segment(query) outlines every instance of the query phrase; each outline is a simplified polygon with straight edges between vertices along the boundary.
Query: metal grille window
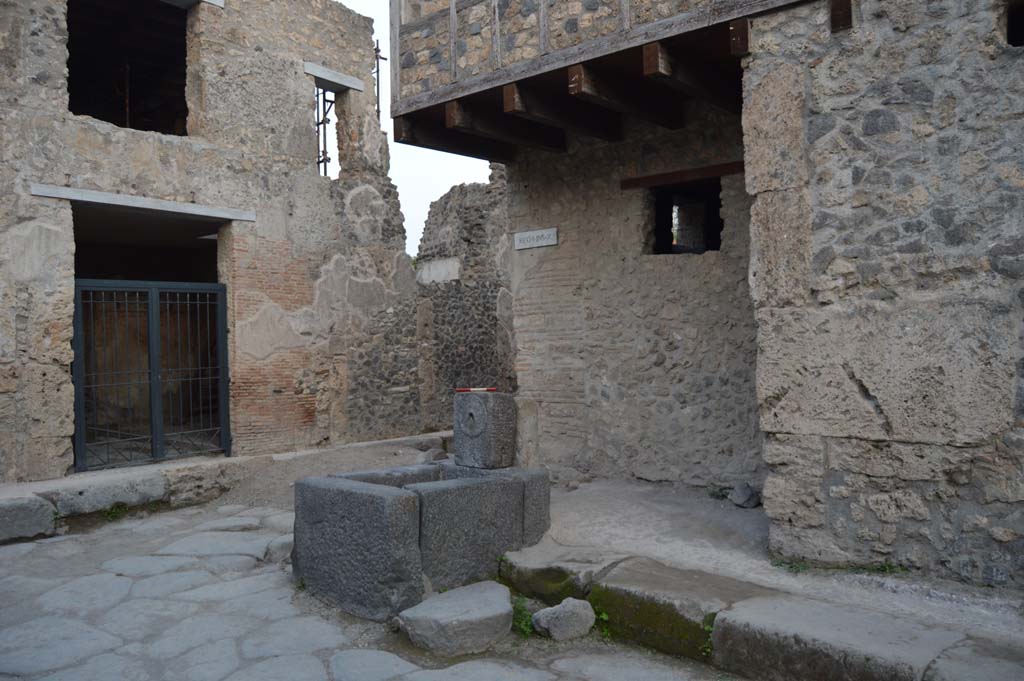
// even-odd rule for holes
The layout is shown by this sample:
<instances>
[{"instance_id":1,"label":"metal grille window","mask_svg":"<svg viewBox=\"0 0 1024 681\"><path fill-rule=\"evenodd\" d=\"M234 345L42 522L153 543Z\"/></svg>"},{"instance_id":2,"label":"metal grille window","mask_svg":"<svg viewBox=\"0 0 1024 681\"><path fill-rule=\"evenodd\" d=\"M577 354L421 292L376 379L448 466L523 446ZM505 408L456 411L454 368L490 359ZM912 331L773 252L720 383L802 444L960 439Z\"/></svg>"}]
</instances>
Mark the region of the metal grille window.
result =
<instances>
[{"instance_id":1,"label":"metal grille window","mask_svg":"<svg viewBox=\"0 0 1024 681\"><path fill-rule=\"evenodd\" d=\"M328 176L330 164L332 160L330 156L331 141L336 138L331 129L331 114L334 110L335 103L335 93L317 86L315 90L316 100L316 129L319 143L318 166L321 175Z\"/></svg>"},{"instance_id":2,"label":"metal grille window","mask_svg":"<svg viewBox=\"0 0 1024 681\"><path fill-rule=\"evenodd\" d=\"M230 453L228 399L225 290L222 285L80 280L76 283L74 376L76 404L75 461L77 470L94 470L212 452Z\"/></svg>"}]
</instances>

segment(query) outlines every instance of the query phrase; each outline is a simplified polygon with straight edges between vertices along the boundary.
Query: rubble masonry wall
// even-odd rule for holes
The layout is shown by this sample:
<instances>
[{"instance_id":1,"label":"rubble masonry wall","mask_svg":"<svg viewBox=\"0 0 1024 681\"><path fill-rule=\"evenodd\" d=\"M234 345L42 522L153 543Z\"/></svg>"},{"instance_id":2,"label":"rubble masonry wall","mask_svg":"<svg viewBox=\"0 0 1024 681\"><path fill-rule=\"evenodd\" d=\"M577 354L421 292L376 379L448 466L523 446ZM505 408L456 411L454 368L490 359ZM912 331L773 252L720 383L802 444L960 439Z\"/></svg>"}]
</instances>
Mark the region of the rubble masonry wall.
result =
<instances>
[{"instance_id":1,"label":"rubble masonry wall","mask_svg":"<svg viewBox=\"0 0 1024 681\"><path fill-rule=\"evenodd\" d=\"M753 196L750 281L758 324L758 396L769 474L763 493L771 523L771 547L777 554L835 564L896 563L989 585L1021 584L1024 574L1024 222L1021 201L1024 178L1024 51L1004 42L1005 3L993 1L862 0L853 31L830 35L828 2L815 2L755 18L745 70L744 128L747 191Z\"/></svg>"},{"instance_id":2,"label":"rubble masonry wall","mask_svg":"<svg viewBox=\"0 0 1024 681\"><path fill-rule=\"evenodd\" d=\"M623 143L574 140L568 154L525 153L510 167L510 228L513 232L552 227L559 229L559 246L513 252L512 261L520 458L524 465L547 467L555 479L574 479L594 475L721 486L749 482L758 487L764 476L755 399L755 323L747 281L750 201L744 192L742 175L723 177L722 214L725 221L722 250L701 255L652 255L644 252L653 223L653 195L646 190L622 191L618 185L623 178L740 160L743 154L739 117L696 105L688 107L686 128L668 131L631 123Z\"/></svg>"}]
</instances>

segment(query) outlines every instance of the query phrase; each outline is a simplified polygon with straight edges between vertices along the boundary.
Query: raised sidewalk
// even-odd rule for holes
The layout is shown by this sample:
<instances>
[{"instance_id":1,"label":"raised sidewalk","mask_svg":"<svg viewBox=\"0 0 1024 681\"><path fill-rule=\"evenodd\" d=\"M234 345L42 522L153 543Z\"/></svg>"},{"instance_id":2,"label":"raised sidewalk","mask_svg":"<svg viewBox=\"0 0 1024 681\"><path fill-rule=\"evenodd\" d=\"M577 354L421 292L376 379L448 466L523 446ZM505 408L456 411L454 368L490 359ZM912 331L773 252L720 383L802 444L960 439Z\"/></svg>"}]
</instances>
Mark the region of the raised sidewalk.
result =
<instances>
[{"instance_id":1,"label":"raised sidewalk","mask_svg":"<svg viewBox=\"0 0 1024 681\"><path fill-rule=\"evenodd\" d=\"M542 544L506 555L500 571L505 581L518 591L553 604L570 595L588 599L595 608L601 633L668 653L705 661L715 667L762 681L1024 681L1024 595L1017 591L983 589L911 575L873 573L861 570L818 570L804 565L774 564L767 553L767 526L761 509L742 510L690 487L600 480L572 491L558 490L552 494L552 529Z\"/></svg>"},{"instance_id":2,"label":"raised sidewalk","mask_svg":"<svg viewBox=\"0 0 1024 681\"><path fill-rule=\"evenodd\" d=\"M175 507L190 505L212 500L234 489L244 482L251 485L254 478L275 481L290 509L290 484L294 479L326 470L334 472L379 466L384 456L393 465L415 462L417 453L436 447L443 449L451 435L450 431L380 441L360 443L274 455L225 457L195 457L149 465L75 474L64 478L37 482L0 484L0 543L56 534L67 519L107 510L122 505L129 508L162 503Z\"/></svg>"}]
</instances>

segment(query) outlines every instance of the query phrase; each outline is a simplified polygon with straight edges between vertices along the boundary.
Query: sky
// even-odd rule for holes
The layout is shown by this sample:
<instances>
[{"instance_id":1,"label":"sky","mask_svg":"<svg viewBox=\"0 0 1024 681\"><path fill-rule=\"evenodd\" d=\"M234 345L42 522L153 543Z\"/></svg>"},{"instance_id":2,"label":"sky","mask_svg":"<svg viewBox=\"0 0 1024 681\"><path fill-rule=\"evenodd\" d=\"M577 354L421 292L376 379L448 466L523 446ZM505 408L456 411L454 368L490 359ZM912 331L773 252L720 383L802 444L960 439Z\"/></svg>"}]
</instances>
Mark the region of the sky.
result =
<instances>
[{"instance_id":1,"label":"sky","mask_svg":"<svg viewBox=\"0 0 1024 681\"><path fill-rule=\"evenodd\" d=\"M487 162L391 142L393 129L390 113L390 70L388 62L383 62L381 68L381 91L382 127L388 133L391 156L391 178L398 187L406 228L406 250L411 255L416 255L430 203L441 197L454 185L472 182L486 182L490 173ZM359 13L373 18L375 37L379 41L383 55L390 58L389 35L389 0L343 0L343 4ZM331 173L336 176L338 171L335 167Z\"/></svg>"}]
</instances>

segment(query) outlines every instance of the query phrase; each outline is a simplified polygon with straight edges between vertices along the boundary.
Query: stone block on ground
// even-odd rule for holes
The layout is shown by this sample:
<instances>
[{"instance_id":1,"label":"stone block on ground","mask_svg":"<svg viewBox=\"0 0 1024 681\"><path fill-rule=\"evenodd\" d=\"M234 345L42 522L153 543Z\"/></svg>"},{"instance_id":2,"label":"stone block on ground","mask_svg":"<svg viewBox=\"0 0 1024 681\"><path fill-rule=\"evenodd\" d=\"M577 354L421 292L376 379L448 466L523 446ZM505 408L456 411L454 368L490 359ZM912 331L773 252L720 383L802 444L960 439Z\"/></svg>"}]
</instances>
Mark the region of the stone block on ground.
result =
<instances>
[{"instance_id":1,"label":"stone block on ground","mask_svg":"<svg viewBox=\"0 0 1024 681\"><path fill-rule=\"evenodd\" d=\"M515 478L481 478L443 481L410 485L406 489L418 496L420 513L419 530L419 549L423 572L434 590L448 589L497 576L500 558L508 551L519 549L522 543L523 505L523 483Z\"/></svg>"},{"instance_id":2,"label":"stone block on ground","mask_svg":"<svg viewBox=\"0 0 1024 681\"><path fill-rule=\"evenodd\" d=\"M412 484L437 481L441 479L441 473L436 465L428 464L415 465L375 470L338 474L330 476L363 482L371 484L401 487Z\"/></svg>"},{"instance_id":3,"label":"stone block on ground","mask_svg":"<svg viewBox=\"0 0 1024 681\"><path fill-rule=\"evenodd\" d=\"M859 681L908 681L921 679L932 661L947 649L965 638L962 633L848 605L838 605L791 596L778 595L745 600L720 613L715 621L712 639L714 664L722 669L765 681L819 681L823 679L855 679Z\"/></svg>"},{"instance_id":4,"label":"stone block on ground","mask_svg":"<svg viewBox=\"0 0 1024 681\"><path fill-rule=\"evenodd\" d=\"M505 468L514 465L516 443L516 407L514 398L510 394L498 393L457 393L454 397L454 459L458 465L489 469Z\"/></svg>"},{"instance_id":5,"label":"stone block on ground","mask_svg":"<svg viewBox=\"0 0 1024 681\"><path fill-rule=\"evenodd\" d=\"M52 535L55 531L55 507L46 500L34 495L0 498L0 543L18 539L24 539L42 535Z\"/></svg>"},{"instance_id":6,"label":"stone block on ground","mask_svg":"<svg viewBox=\"0 0 1024 681\"><path fill-rule=\"evenodd\" d=\"M543 609L533 614L532 621L534 629L556 641L564 641L582 637L586 635L594 625L596 618L594 611L589 602L573 598L567 598L559 605Z\"/></svg>"},{"instance_id":7,"label":"stone block on ground","mask_svg":"<svg viewBox=\"0 0 1024 681\"><path fill-rule=\"evenodd\" d=\"M400 613L398 617L400 627L415 645L440 655L453 656L478 653L485 651L510 631L513 614L509 589L495 582L487 581L451 590L431 597L416 606Z\"/></svg>"},{"instance_id":8,"label":"stone block on ground","mask_svg":"<svg viewBox=\"0 0 1024 681\"><path fill-rule=\"evenodd\" d=\"M295 516L293 559L294 576L312 593L354 615L381 622L418 602L424 595L419 545L420 505L418 494L402 489L339 478L319 477L300 480L295 485Z\"/></svg>"},{"instance_id":9,"label":"stone block on ground","mask_svg":"<svg viewBox=\"0 0 1024 681\"><path fill-rule=\"evenodd\" d=\"M506 554L501 562L500 575L504 582L511 585L518 592L555 606L567 597L586 598L595 579L629 556L625 554L585 547L565 547L547 539L534 546Z\"/></svg>"},{"instance_id":10,"label":"stone block on ground","mask_svg":"<svg viewBox=\"0 0 1024 681\"><path fill-rule=\"evenodd\" d=\"M493 476L514 478L522 481L524 490L523 503L523 546L531 546L539 542L550 527L550 477L546 469L510 468L489 470L459 465L453 462L442 462L438 464L444 479L457 479Z\"/></svg>"},{"instance_id":11,"label":"stone block on ground","mask_svg":"<svg viewBox=\"0 0 1024 681\"><path fill-rule=\"evenodd\" d=\"M676 569L646 558L634 558L622 562L597 581L591 589L588 599L598 613L607 615L607 626L615 637L629 640L668 654L700 659L705 658L711 628L719 612L742 600L775 593L769 590L749 583L698 571Z\"/></svg>"}]
</instances>

